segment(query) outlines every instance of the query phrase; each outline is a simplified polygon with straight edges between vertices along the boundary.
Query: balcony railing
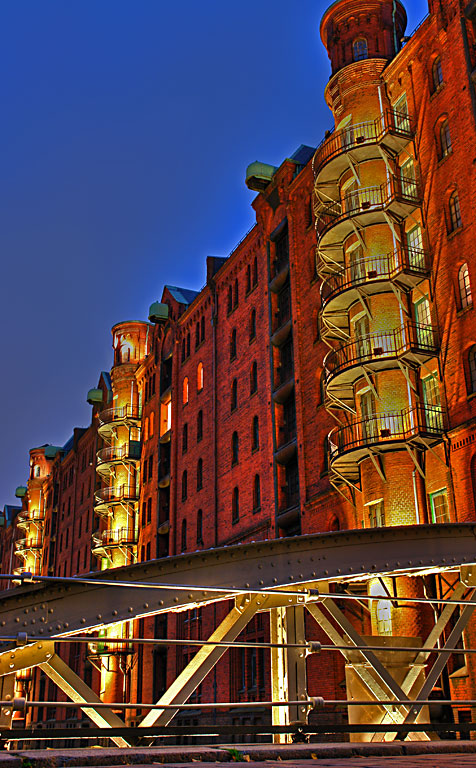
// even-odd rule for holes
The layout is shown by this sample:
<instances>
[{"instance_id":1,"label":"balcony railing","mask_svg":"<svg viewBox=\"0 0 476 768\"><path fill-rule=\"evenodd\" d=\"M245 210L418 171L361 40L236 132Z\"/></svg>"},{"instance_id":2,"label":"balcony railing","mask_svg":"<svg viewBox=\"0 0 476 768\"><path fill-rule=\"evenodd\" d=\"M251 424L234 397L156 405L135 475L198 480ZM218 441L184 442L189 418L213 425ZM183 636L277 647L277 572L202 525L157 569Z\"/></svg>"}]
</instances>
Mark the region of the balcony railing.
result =
<instances>
[{"instance_id":1,"label":"balcony railing","mask_svg":"<svg viewBox=\"0 0 476 768\"><path fill-rule=\"evenodd\" d=\"M100 641L94 641L88 644L88 655L93 656L122 655L120 654L129 655L135 652L134 644L129 642L122 642L122 643L106 640L102 640Z\"/></svg>"},{"instance_id":2,"label":"balcony railing","mask_svg":"<svg viewBox=\"0 0 476 768\"><path fill-rule=\"evenodd\" d=\"M100 425L111 424L109 423L133 420L141 420L142 408L137 405L126 405L124 406L110 408L99 412L99 419Z\"/></svg>"},{"instance_id":3,"label":"balcony railing","mask_svg":"<svg viewBox=\"0 0 476 768\"><path fill-rule=\"evenodd\" d=\"M40 569L38 566L36 567L21 566L21 567L14 568L14 571L13 571L15 575L30 574L33 576L39 576L40 574Z\"/></svg>"},{"instance_id":4,"label":"balcony railing","mask_svg":"<svg viewBox=\"0 0 476 768\"><path fill-rule=\"evenodd\" d=\"M119 446L107 447L102 449L97 452L97 456L98 464L116 461L127 460L140 460L141 444L135 441Z\"/></svg>"},{"instance_id":5,"label":"balcony railing","mask_svg":"<svg viewBox=\"0 0 476 768\"><path fill-rule=\"evenodd\" d=\"M138 493L136 488L124 485L117 487L109 487L100 489L95 492L95 497L98 502L107 503L112 503L124 501L133 501L138 499Z\"/></svg>"},{"instance_id":6,"label":"balcony railing","mask_svg":"<svg viewBox=\"0 0 476 768\"><path fill-rule=\"evenodd\" d=\"M18 539L15 543L15 545L17 552L24 551L30 549L37 549L42 548L43 544L43 537L39 536L35 537L30 537Z\"/></svg>"},{"instance_id":7,"label":"balcony railing","mask_svg":"<svg viewBox=\"0 0 476 768\"><path fill-rule=\"evenodd\" d=\"M17 525L22 528L31 524L40 523L44 522L45 518L45 511L36 509L23 512L18 515L16 519Z\"/></svg>"},{"instance_id":8,"label":"balcony railing","mask_svg":"<svg viewBox=\"0 0 476 768\"><path fill-rule=\"evenodd\" d=\"M314 171L317 176L324 165L336 156L360 147L377 143L382 140L386 134L391 133L410 141L414 132L412 124L408 114L388 109L383 116L374 121L368 121L356 124L352 124L341 130L332 134L317 150L314 159Z\"/></svg>"},{"instance_id":9,"label":"balcony railing","mask_svg":"<svg viewBox=\"0 0 476 768\"><path fill-rule=\"evenodd\" d=\"M93 536L94 541L97 546L109 547L113 547L125 545L135 545L137 542L137 533L123 526L122 528L107 530Z\"/></svg>"},{"instance_id":10,"label":"balcony railing","mask_svg":"<svg viewBox=\"0 0 476 768\"><path fill-rule=\"evenodd\" d=\"M346 290L371 282L393 280L402 273L414 274L423 278L428 274L430 267L429 255L423 249L403 246L387 254L364 258L354 261L350 265L331 275L327 276L321 287L321 296L323 307L336 295Z\"/></svg>"},{"instance_id":11,"label":"balcony railing","mask_svg":"<svg viewBox=\"0 0 476 768\"><path fill-rule=\"evenodd\" d=\"M327 381L344 369L362 363L368 364L374 361L380 361L390 358L399 358L406 353L413 351L428 356L436 354L438 350L438 337L436 327L412 322L408 322L397 329L389 332L371 334L364 336L328 353L324 362Z\"/></svg>"},{"instance_id":12,"label":"balcony railing","mask_svg":"<svg viewBox=\"0 0 476 768\"><path fill-rule=\"evenodd\" d=\"M385 211L392 203L399 202L414 207L420 204L421 198L418 182L413 178L399 177L394 177L387 183L382 185L355 189L348 193L339 201L326 206L318 216L316 223L318 235L322 236L328 229L346 219L356 216L378 211Z\"/></svg>"},{"instance_id":13,"label":"balcony railing","mask_svg":"<svg viewBox=\"0 0 476 768\"><path fill-rule=\"evenodd\" d=\"M403 411L393 411L385 412L360 420L356 420L345 426L336 428L329 434L330 456L331 462L348 451L356 450L373 444L390 443L403 443L418 435L432 439L441 438L445 428L444 412L440 406L419 405Z\"/></svg>"}]
</instances>

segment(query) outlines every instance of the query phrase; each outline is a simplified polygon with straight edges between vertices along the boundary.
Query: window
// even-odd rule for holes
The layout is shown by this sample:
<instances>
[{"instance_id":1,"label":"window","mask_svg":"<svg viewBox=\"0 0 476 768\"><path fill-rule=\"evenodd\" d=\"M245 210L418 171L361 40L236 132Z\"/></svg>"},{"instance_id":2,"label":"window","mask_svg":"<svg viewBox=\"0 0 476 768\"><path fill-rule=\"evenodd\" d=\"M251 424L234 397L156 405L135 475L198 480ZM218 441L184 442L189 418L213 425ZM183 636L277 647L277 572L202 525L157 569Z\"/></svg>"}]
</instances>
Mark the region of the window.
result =
<instances>
[{"instance_id":1,"label":"window","mask_svg":"<svg viewBox=\"0 0 476 768\"><path fill-rule=\"evenodd\" d=\"M473 345L470 349L468 355L468 393L476 393L476 345Z\"/></svg>"},{"instance_id":2,"label":"window","mask_svg":"<svg viewBox=\"0 0 476 768\"><path fill-rule=\"evenodd\" d=\"M201 330L201 341L203 342L205 339L205 318L203 315L200 322Z\"/></svg>"},{"instance_id":3,"label":"window","mask_svg":"<svg viewBox=\"0 0 476 768\"><path fill-rule=\"evenodd\" d=\"M442 86L443 82L443 75L442 70L441 59L439 56L433 61L432 72L432 76L433 90L436 91Z\"/></svg>"},{"instance_id":4,"label":"window","mask_svg":"<svg viewBox=\"0 0 476 768\"><path fill-rule=\"evenodd\" d=\"M189 382L188 377L185 377L183 381L183 403L184 405L188 403L189 399Z\"/></svg>"},{"instance_id":5,"label":"window","mask_svg":"<svg viewBox=\"0 0 476 768\"><path fill-rule=\"evenodd\" d=\"M235 359L237 355L237 334L236 329L233 329L230 338L230 359L231 361Z\"/></svg>"},{"instance_id":6,"label":"window","mask_svg":"<svg viewBox=\"0 0 476 768\"><path fill-rule=\"evenodd\" d=\"M472 305L472 294L468 266L466 262L465 264L463 264L458 273L458 283L460 303L460 308L464 309Z\"/></svg>"},{"instance_id":7,"label":"window","mask_svg":"<svg viewBox=\"0 0 476 768\"><path fill-rule=\"evenodd\" d=\"M143 500L142 507L141 521L141 525L143 528L146 524L146 516L147 502Z\"/></svg>"},{"instance_id":8,"label":"window","mask_svg":"<svg viewBox=\"0 0 476 768\"><path fill-rule=\"evenodd\" d=\"M237 406L237 389L238 385L236 377L232 382L231 393L231 411L232 411L236 410Z\"/></svg>"},{"instance_id":9,"label":"window","mask_svg":"<svg viewBox=\"0 0 476 768\"><path fill-rule=\"evenodd\" d=\"M231 449L232 457L232 461L231 463L233 467L238 463L239 459L239 440L237 432L235 431L232 436Z\"/></svg>"},{"instance_id":10,"label":"window","mask_svg":"<svg viewBox=\"0 0 476 768\"><path fill-rule=\"evenodd\" d=\"M199 392L202 391L204 384L204 374L203 365L200 361L197 367L197 389Z\"/></svg>"},{"instance_id":11,"label":"window","mask_svg":"<svg viewBox=\"0 0 476 768\"><path fill-rule=\"evenodd\" d=\"M401 166L400 171L401 184L402 194L408 198L415 199L418 193L416 179L414 163L412 159L409 159Z\"/></svg>"},{"instance_id":12,"label":"window","mask_svg":"<svg viewBox=\"0 0 476 768\"><path fill-rule=\"evenodd\" d=\"M147 501L147 517L146 522L148 525L151 521L152 514L151 513L151 508L152 500L150 496L149 499Z\"/></svg>"},{"instance_id":13,"label":"window","mask_svg":"<svg viewBox=\"0 0 476 768\"><path fill-rule=\"evenodd\" d=\"M235 487L232 494L232 524L236 524L239 520L239 488Z\"/></svg>"},{"instance_id":14,"label":"window","mask_svg":"<svg viewBox=\"0 0 476 768\"><path fill-rule=\"evenodd\" d=\"M183 426L182 433L182 453L186 453L188 449L188 425L186 422Z\"/></svg>"},{"instance_id":15,"label":"window","mask_svg":"<svg viewBox=\"0 0 476 768\"><path fill-rule=\"evenodd\" d=\"M182 475L182 501L184 501L187 499L188 491L188 483L187 470L184 470L184 471Z\"/></svg>"},{"instance_id":16,"label":"window","mask_svg":"<svg viewBox=\"0 0 476 768\"><path fill-rule=\"evenodd\" d=\"M235 309L238 306L239 300L239 293L238 278L235 278L234 284L233 299L233 303Z\"/></svg>"},{"instance_id":17,"label":"window","mask_svg":"<svg viewBox=\"0 0 476 768\"><path fill-rule=\"evenodd\" d=\"M362 38L358 38L360 39L355 40L353 44L353 55L354 61L358 61L363 60L368 58L368 47L366 39Z\"/></svg>"},{"instance_id":18,"label":"window","mask_svg":"<svg viewBox=\"0 0 476 768\"><path fill-rule=\"evenodd\" d=\"M416 333L418 343L424 348L435 345L435 341L432 324L430 301L425 297L415 303Z\"/></svg>"},{"instance_id":19,"label":"window","mask_svg":"<svg viewBox=\"0 0 476 768\"><path fill-rule=\"evenodd\" d=\"M37 465L34 467L34 471L33 475L35 478L39 478L41 474L41 470L39 465Z\"/></svg>"},{"instance_id":20,"label":"window","mask_svg":"<svg viewBox=\"0 0 476 768\"><path fill-rule=\"evenodd\" d=\"M200 410L197 415L197 442L201 441L203 437L203 412L204 411Z\"/></svg>"},{"instance_id":21,"label":"window","mask_svg":"<svg viewBox=\"0 0 476 768\"><path fill-rule=\"evenodd\" d=\"M185 338L182 339L181 352L181 360L182 364L185 360L186 356L186 343Z\"/></svg>"},{"instance_id":22,"label":"window","mask_svg":"<svg viewBox=\"0 0 476 768\"><path fill-rule=\"evenodd\" d=\"M253 419L252 426L252 451L256 451L259 450L259 419L256 414Z\"/></svg>"},{"instance_id":23,"label":"window","mask_svg":"<svg viewBox=\"0 0 476 768\"><path fill-rule=\"evenodd\" d=\"M203 487L203 462L201 458L200 458L197 463L197 467L196 482L197 491L200 491Z\"/></svg>"},{"instance_id":24,"label":"window","mask_svg":"<svg viewBox=\"0 0 476 768\"><path fill-rule=\"evenodd\" d=\"M370 527L374 528L381 527L385 527L385 519L384 504L383 499L375 502L368 504L368 511Z\"/></svg>"},{"instance_id":25,"label":"window","mask_svg":"<svg viewBox=\"0 0 476 768\"><path fill-rule=\"evenodd\" d=\"M197 545L203 544L203 513L200 508L197 513L197 522L196 537L196 541Z\"/></svg>"},{"instance_id":26,"label":"window","mask_svg":"<svg viewBox=\"0 0 476 768\"><path fill-rule=\"evenodd\" d=\"M154 433L154 411L151 411L150 416L150 422L149 437L152 437Z\"/></svg>"},{"instance_id":27,"label":"window","mask_svg":"<svg viewBox=\"0 0 476 768\"><path fill-rule=\"evenodd\" d=\"M246 270L246 291L247 295L250 292L251 288L251 266L252 265L248 264Z\"/></svg>"},{"instance_id":28,"label":"window","mask_svg":"<svg viewBox=\"0 0 476 768\"><path fill-rule=\"evenodd\" d=\"M411 267L416 267L422 269L426 267L423 249L423 241L421 227L417 225L407 232L406 237L409 263Z\"/></svg>"},{"instance_id":29,"label":"window","mask_svg":"<svg viewBox=\"0 0 476 768\"><path fill-rule=\"evenodd\" d=\"M228 314L232 313L233 307L233 290L231 284L228 289L227 310Z\"/></svg>"},{"instance_id":30,"label":"window","mask_svg":"<svg viewBox=\"0 0 476 768\"><path fill-rule=\"evenodd\" d=\"M452 145L449 127L449 122L447 118L441 125L439 133L439 160L445 157L452 152Z\"/></svg>"},{"instance_id":31,"label":"window","mask_svg":"<svg viewBox=\"0 0 476 768\"><path fill-rule=\"evenodd\" d=\"M447 489L445 488L434 493L430 494L430 500L431 516L432 522L438 524L449 523L450 519L447 495Z\"/></svg>"},{"instance_id":32,"label":"window","mask_svg":"<svg viewBox=\"0 0 476 768\"><path fill-rule=\"evenodd\" d=\"M410 129L410 124L408 106L407 98L406 94L401 95L393 106L394 114L394 122L396 130L409 131Z\"/></svg>"},{"instance_id":33,"label":"window","mask_svg":"<svg viewBox=\"0 0 476 768\"><path fill-rule=\"evenodd\" d=\"M380 635L392 635L392 623L391 612L392 610L391 601L387 600L379 600L376 607L377 629Z\"/></svg>"},{"instance_id":34,"label":"window","mask_svg":"<svg viewBox=\"0 0 476 768\"><path fill-rule=\"evenodd\" d=\"M187 336L187 358L190 357L191 342L190 333L188 333Z\"/></svg>"},{"instance_id":35,"label":"window","mask_svg":"<svg viewBox=\"0 0 476 768\"><path fill-rule=\"evenodd\" d=\"M153 475L153 462L154 456L152 455L150 455L148 462L148 479L151 480Z\"/></svg>"},{"instance_id":36,"label":"window","mask_svg":"<svg viewBox=\"0 0 476 768\"><path fill-rule=\"evenodd\" d=\"M253 261L252 276L252 286L255 287L258 283L258 266L257 257L255 256Z\"/></svg>"},{"instance_id":37,"label":"window","mask_svg":"<svg viewBox=\"0 0 476 768\"><path fill-rule=\"evenodd\" d=\"M257 473L254 478L253 485L253 512L257 512L261 506L261 496L260 481L260 477Z\"/></svg>"},{"instance_id":38,"label":"window","mask_svg":"<svg viewBox=\"0 0 476 768\"><path fill-rule=\"evenodd\" d=\"M252 364L250 374L250 395L254 394L257 390L258 386L257 363L255 360Z\"/></svg>"},{"instance_id":39,"label":"window","mask_svg":"<svg viewBox=\"0 0 476 768\"><path fill-rule=\"evenodd\" d=\"M182 520L181 529L181 551L183 552L186 550L187 546L187 522L184 518L184 520Z\"/></svg>"},{"instance_id":40,"label":"window","mask_svg":"<svg viewBox=\"0 0 476 768\"><path fill-rule=\"evenodd\" d=\"M249 342L253 341L256 337L256 311L253 307L250 314L249 333Z\"/></svg>"},{"instance_id":41,"label":"window","mask_svg":"<svg viewBox=\"0 0 476 768\"><path fill-rule=\"evenodd\" d=\"M199 347L200 343L200 323L201 322L197 321L195 331L195 346L196 350Z\"/></svg>"},{"instance_id":42,"label":"window","mask_svg":"<svg viewBox=\"0 0 476 768\"><path fill-rule=\"evenodd\" d=\"M449 231L450 233L462 227L462 222L459 199L458 193L454 192L451 196L449 201L450 226Z\"/></svg>"}]
</instances>

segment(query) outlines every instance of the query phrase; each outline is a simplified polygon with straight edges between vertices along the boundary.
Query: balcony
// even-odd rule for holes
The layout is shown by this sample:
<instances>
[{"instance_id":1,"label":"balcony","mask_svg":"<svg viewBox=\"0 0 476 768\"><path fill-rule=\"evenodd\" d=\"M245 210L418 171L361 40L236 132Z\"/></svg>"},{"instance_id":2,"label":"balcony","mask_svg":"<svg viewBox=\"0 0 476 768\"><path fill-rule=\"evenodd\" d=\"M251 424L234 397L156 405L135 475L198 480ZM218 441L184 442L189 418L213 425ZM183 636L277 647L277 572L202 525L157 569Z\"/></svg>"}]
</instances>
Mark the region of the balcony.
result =
<instances>
[{"instance_id":1,"label":"balcony","mask_svg":"<svg viewBox=\"0 0 476 768\"><path fill-rule=\"evenodd\" d=\"M392 252L382 255L377 255L356 260L347 266L341 266L335 261L331 264L321 259L320 268L323 279L321 290L322 316L324 321L333 315L347 312L352 305L361 298L362 293L366 296L376 295L382 293L392 292L392 284L407 293L428 277L430 270L430 256L424 249L400 246Z\"/></svg>"},{"instance_id":2,"label":"balcony","mask_svg":"<svg viewBox=\"0 0 476 768\"><path fill-rule=\"evenodd\" d=\"M98 658L99 657L115 655L130 655L134 653L134 644L131 642L114 642L115 638L111 638L111 640L106 638L88 643L88 657Z\"/></svg>"},{"instance_id":3,"label":"balcony","mask_svg":"<svg viewBox=\"0 0 476 768\"><path fill-rule=\"evenodd\" d=\"M282 404L288 399L294 387L294 367L292 362L284 364L281 364L277 367L274 384L273 393L273 400L278 403Z\"/></svg>"},{"instance_id":4,"label":"balcony","mask_svg":"<svg viewBox=\"0 0 476 768\"><path fill-rule=\"evenodd\" d=\"M25 512L19 513L16 518L16 524L18 528L22 529L26 529L30 527L30 525L35 525L39 526L43 524L45 519L45 510L30 510Z\"/></svg>"},{"instance_id":5,"label":"balcony","mask_svg":"<svg viewBox=\"0 0 476 768\"><path fill-rule=\"evenodd\" d=\"M273 259L271 263L271 267L270 290L275 293L279 292L287 279L289 272L289 259L288 255L281 255Z\"/></svg>"},{"instance_id":6,"label":"balcony","mask_svg":"<svg viewBox=\"0 0 476 768\"><path fill-rule=\"evenodd\" d=\"M138 501L138 492L136 488L124 485L117 487L109 487L100 489L95 492L95 496L96 502L95 507L95 511L99 513L106 508L116 505L133 503Z\"/></svg>"},{"instance_id":7,"label":"balcony","mask_svg":"<svg viewBox=\"0 0 476 768\"><path fill-rule=\"evenodd\" d=\"M103 448L97 452L97 471L101 474L108 474L111 466L118 463L123 463L136 462L140 460L141 448L141 443L138 441L131 441L122 445Z\"/></svg>"},{"instance_id":8,"label":"balcony","mask_svg":"<svg viewBox=\"0 0 476 768\"><path fill-rule=\"evenodd\" d=\"M380 413L365 419L355 420L342 427L335 428L329 436L330 465L332 470L342 477L358 476L358 464L370 454L373 448L377 448L379 453L400 450L406 450L407 446L422 450L441 441L445 428L445 416L441 406L418 405L403 411L391 411Z\"/></svg>"},{"instance_id":9,"label":"balcony","mask_svg":"<svg viewBox=\"0 0 476 768\"><path fill-rule=\"evenodd\" d=\"M329 352L324 360L325 372L325 386L332 391L333 398L339 396L339 391L348 389L362 374L362 368L375 372L398 367L402 362L409 367L416 368L438 353L438 338L436 326L408 322L399 328L388 332L371 334L362 337Z\"/></svg>"},{"instance_id":10,"label":"balcony","mask_svg":"<svg viewBox=\"0 0 476 768\"><path fill-rule=\"evenodd\" d=\"M290 490L287 485L281 486L282 501L277 514L277 523L279 527L285 530L294 526L299 522L300 516L300 495L299 490Z\"/></svg>"},{"instance_id":11,"label":"balcony","mask_svg":"<svg viewBox=\"0 0 476 768\"><path fill-rule=\"evenodd\" d=\"M37 566L31 567L25 566L21 566L13 569L13 574L20 576L26 574L31 574L32 577L41 575L41 570L38 564ZM21 584L21 581L17 582Z\"/></svg>"},{"instance_id":12,"label":"balcony","mask_svg":"<svg viewBox=\"0 0 476 768\"><path fill-rule=\"evenodd\" d=\"M379 224L388 224L388 214L400 221L410 215L421 203L421 195L418 183L414 178L393 177L385 184L355 189L344 196L342 200L331 203L316 214L316 228L321 249L343 243L346 237L355 232L354 226L364 227Z\"/></svg>"},{"instance_id":13,"label":"balcony","mask_svg":"<svg viewBox=\"0 0 476 768\"><path fill-rule=\"evenodd\" d=\"M98 413L99 421L99 426L98 430L101 435L107 434L117 427L122 426L132 426L139 427L142 414L142 408L137 405L124 405L126 406L115 407L104 410Z\"/></svg>"},{"instance_id":14,"label":"balcony","mask_svg":"<svg viewBox=\"0 0 476 768\"><path fill-rule=\"evenodd\" d=\"M137 533L125 527L115 529L109 529L102 532L93 534L92 538L93 542L92 550L94 554L101 556L114 549L128 547L134 547L137 543Z\"/></svg>"},{"instance_id":15,"label":"balcony","mask_svg":"<svg viewBox=\"0 0 476 768\"><path fill-rule=\"evenodd\" d=\"M16 554L22 556L28 552L37 550L42 549L43 545L43 536L33 536L19 539L15 542L15 546Z\"/></svg>"},{"instance_id":16,"label":"balcony","mask_svg":"<svg viewBox=\"0 0 476 768\"><path fill-rule=\"evenodd\" d=\"M343 172L349 170L349 164L345 154L351 152L353 162L358 163L381 158L380 147L385 148L392 155L397 155L413 138L414 130L411 120L407 114L388 109L378 120L349 125L341 131L333 133L317 150L314 156L313 165L316 181L316 188L321 185L337 184Z\"/></svg>"},{"instance_id":17,"label":"balcony","mask_svg":"<svg viewBox=\"0 0 476 768\"><path fill-rule=\"evenodd\" d=\"M296 427L295 423L289 426L285 425L278 428L278 444L274 456L275 461L279 464L284 465L288 464L292 460L296 453L297 449L297 441Z\"/></svg>"}]
</instances>

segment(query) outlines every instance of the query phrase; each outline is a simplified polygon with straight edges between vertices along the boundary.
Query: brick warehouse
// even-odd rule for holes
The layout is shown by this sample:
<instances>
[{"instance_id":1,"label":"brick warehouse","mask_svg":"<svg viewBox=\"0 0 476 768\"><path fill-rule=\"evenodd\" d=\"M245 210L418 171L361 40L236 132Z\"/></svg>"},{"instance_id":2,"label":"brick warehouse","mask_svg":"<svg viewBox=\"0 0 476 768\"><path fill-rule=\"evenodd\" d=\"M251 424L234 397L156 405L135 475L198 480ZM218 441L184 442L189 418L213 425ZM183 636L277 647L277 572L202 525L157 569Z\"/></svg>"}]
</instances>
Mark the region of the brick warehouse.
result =
<instances>
[{"instance_id":1,"label":"brick warehouse","mask_svg":"<svg viewBox=\"0 0 476 768\"><path fill-rule=\"evenodd\" d=\"M476 330L472 294L476 286L476 263L472 248L476 186L476 2L430 0L429 14L411 36L405 37L406 13L399 0L337 0L322 18L321 35L333 69L325 94L336 125L317 148L302 146L277 168L257 161L247 168L246 183L255 193L256 224L227 258L207 258L207 283L199 292L167 285L145 321L122 321L112 328L114 356L111 372L102 372L97 386L88 393L93 420L62 447L47 445L31 450L29 482L16 490L22 506L3 508L2 571L67 576L235 543L348 529L476 520ZM105 646L100 635L87 647L72 643L64 652L69 664L107 701L155 701L191 658L195 647ZM428 580L402 577L369 581L365 588L382 600L346 613L362 634L399 639L425 637L431 609L410 605L395 609L390 597L440 595L451 587L440 575ZM270 697L267 649L230 650L192 695L197 710L180 719L203 722L200 702L258 700ZM106 632L108 637L207 638L227 607L216 606L126 623ZM476 697L476 668L464 647L474 646L474 622L465 633L463 645L433 690L432 699ZM344 699L350 684L342 659L332 656L324 671L315 657L307 661L310 694ZM56 689L42 674L27 671L18 676L18 689L40 700L57 697ZM266 617L259 613L242 635L247 640L265 640L270 633ZM53 723L71 717L65 709L35 710L33 720ZM233 712L233 723L250 723L270 716L266 710ZM460 721L471 717L469 707L452 706L442 714ZM321 638L320 630L310 622L307 636Z\"/></svg>"}]
</instances>

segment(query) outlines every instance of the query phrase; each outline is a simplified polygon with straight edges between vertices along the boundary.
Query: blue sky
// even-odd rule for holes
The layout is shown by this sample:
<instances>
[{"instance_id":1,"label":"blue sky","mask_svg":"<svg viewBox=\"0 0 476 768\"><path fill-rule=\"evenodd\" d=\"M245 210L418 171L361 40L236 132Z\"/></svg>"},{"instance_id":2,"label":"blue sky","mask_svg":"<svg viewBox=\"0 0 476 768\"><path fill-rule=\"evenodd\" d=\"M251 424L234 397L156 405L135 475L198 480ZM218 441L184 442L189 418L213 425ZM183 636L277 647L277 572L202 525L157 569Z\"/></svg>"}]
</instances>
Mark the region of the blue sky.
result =
<instances>
[{"instance_id":1,"label":"blue sky","mask_svg":"<svg viewBox=\"0 0 476 768\"><path fill-rule=\"evenodd\" d=\"M322 96L329 75L328 58L318 36L319 21L328 4L327 0L242 0L238 3L210 0L5 0L0 5L0 50L2 118L0 122L0 249L1 257L0 308L3 331L2 438L0 445L0 504L14 502L14 489L28 477L28 448L45 443L64 444L75 426L86 426L91 418L85 395L112 361L110 327L122 319L146 319L149 304L160 297L165 282L198 289L204 283L206 255L227 255L253 222L252 195L243 184L246 165L257 159L277 165L302 143L317 145L332 121ZM407 2L410 32L427 12L427 0Z\"/></svg>"}]
</instances>

